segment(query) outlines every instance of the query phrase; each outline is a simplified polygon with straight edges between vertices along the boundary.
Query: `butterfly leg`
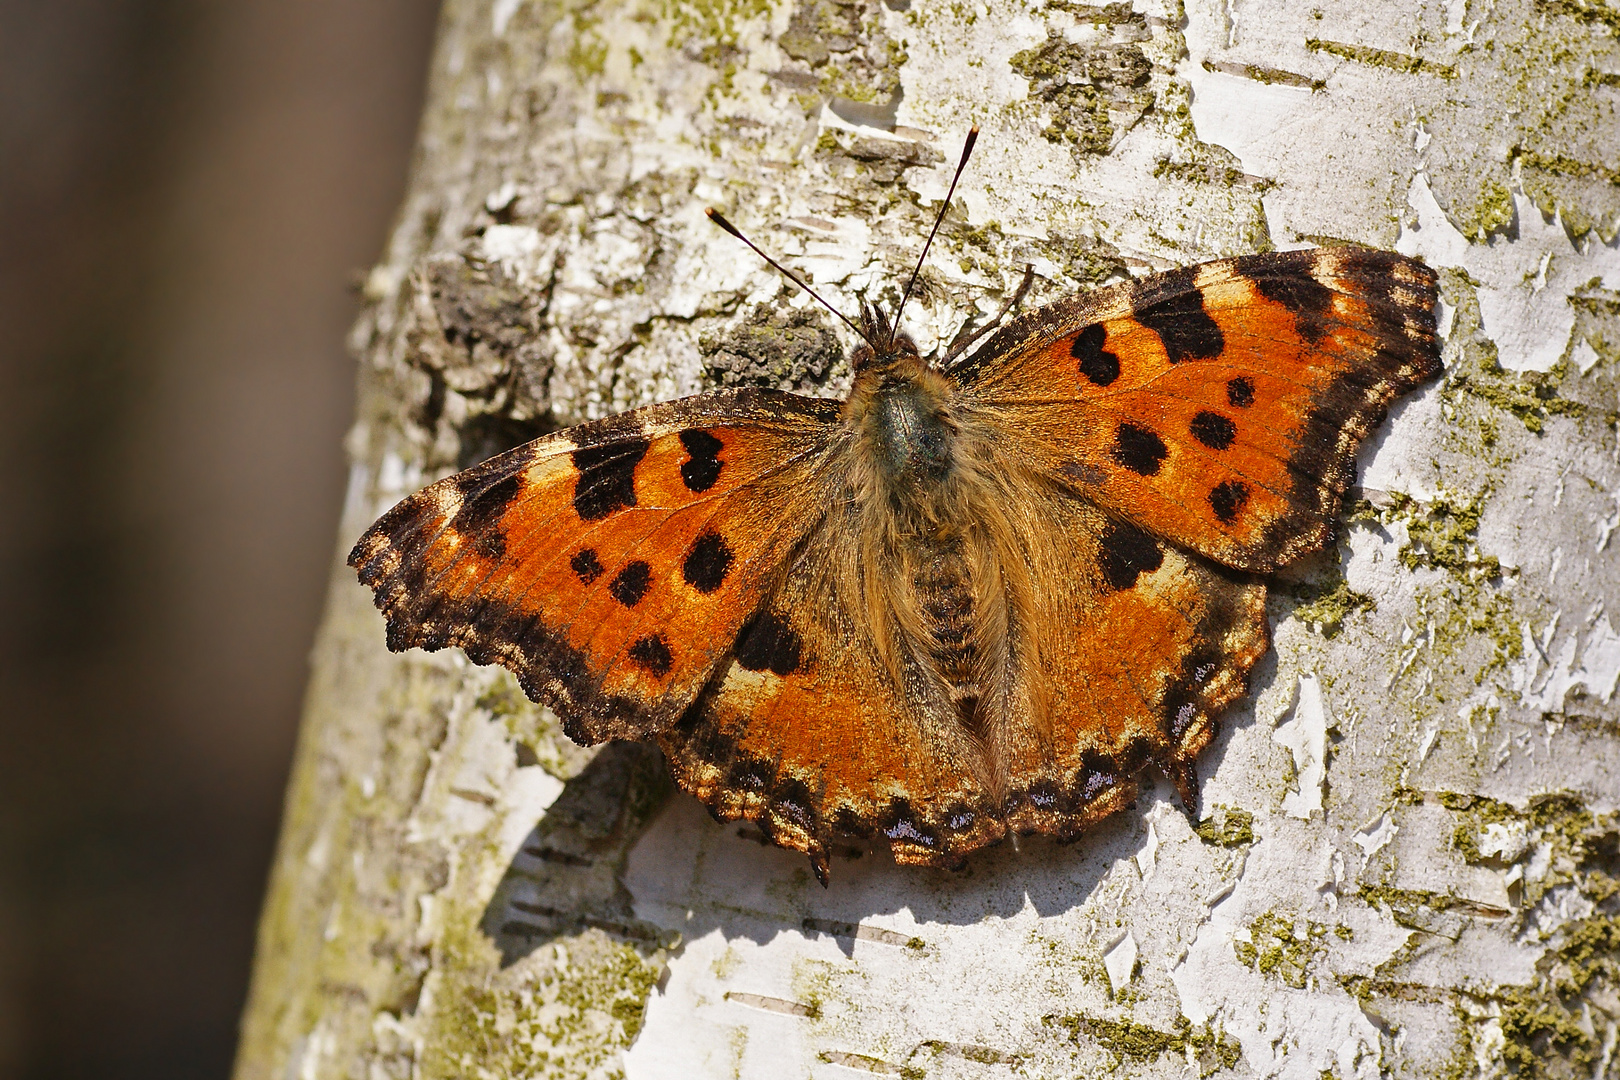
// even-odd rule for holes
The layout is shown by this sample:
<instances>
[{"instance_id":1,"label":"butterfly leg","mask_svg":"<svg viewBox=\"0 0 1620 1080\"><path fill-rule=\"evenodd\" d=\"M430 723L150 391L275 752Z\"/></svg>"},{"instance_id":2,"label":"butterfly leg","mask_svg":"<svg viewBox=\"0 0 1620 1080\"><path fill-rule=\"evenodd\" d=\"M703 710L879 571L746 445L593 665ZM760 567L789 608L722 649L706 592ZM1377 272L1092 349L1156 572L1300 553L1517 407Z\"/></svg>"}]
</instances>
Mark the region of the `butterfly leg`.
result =
<instances>
[{"instance_id":1,"label":"butterfly leg","mask_svg":"<svg viewBox=\"0 0 1620 1080\"><path fill-rule=\"evenodd\" d=\"M1010 312L1020 306L1032 284L1034 275L1033 264L1028 264L1021 283L1013 295L990 322L969 333L969 327L965 325L947 349L943 362L946 365L985 335L999 326Z\"/></svg>"}]
</instances>

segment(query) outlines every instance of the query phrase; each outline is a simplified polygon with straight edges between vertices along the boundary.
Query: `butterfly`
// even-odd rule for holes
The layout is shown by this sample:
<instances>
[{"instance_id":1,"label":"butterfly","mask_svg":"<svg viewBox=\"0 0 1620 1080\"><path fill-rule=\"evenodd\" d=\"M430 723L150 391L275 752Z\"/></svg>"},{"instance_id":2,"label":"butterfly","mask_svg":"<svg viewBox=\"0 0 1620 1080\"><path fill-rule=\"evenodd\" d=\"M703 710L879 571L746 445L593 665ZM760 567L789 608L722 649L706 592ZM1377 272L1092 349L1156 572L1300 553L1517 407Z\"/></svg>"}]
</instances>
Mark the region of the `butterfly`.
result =
<instances>
[{"instance_id":1,"label":"butterfly","mask_svg":"<svg viewBox=\"0 0 1620 1080\"><path fill-rule=\"evenodd\" d=\"M1135 800L1137 776L1151 763L1196 806L1195 762L1269 645L1264 575L1330 543L1358 449L1397 399L1440 373L1436 273L1417 261L1382 251L1346 247L1256 254L1190 266L1065 298L1009 320L976 346L925 358L893 315L863 302L849 396L841 402L758 388L727 389L643 408L553 433L430 485L391 508L359 540L348 559L386 617L389 649L460 647L474 663L506 666L531 698L552 707L575 742L656 738L676 781L721 820L752 820L775 844L806 853L824 886L835 838L882 836L899 864L950 865L1004 837L1040 833L1067 840Z\"/></svg>"}]
</instances>

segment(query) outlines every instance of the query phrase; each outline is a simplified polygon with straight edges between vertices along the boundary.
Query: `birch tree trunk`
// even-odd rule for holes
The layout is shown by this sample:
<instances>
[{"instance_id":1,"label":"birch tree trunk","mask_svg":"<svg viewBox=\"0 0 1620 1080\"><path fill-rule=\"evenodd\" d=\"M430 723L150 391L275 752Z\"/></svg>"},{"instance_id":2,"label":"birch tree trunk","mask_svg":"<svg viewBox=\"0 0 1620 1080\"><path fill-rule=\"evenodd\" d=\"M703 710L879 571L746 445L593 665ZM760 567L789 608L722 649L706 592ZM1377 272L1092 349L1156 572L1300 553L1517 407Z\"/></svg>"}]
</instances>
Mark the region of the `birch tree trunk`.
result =
<instances>
[{"instance_id":1,"label":"birch tree trunk","mask_svg":"<svg viewBox=\"0 0 1620 1080\"><path fill-rule=\"evenodd\" d=\"M240 1077L1052 1077L1077 1075L1338 1077L1619 1076L1620 971L1620 456L1616 433L1620 363L1620 12L1598 0L1367 0L1312 8L1279 0L1033 0L447 0L410 193L354 334L362 388L340 552L389 504L430 480L555 427L731 383L840 395L850 380L841 328L701 216L712 204L851 312L861 296L894 295L918 252L970 121L984 132L908 320L926 350L970 312L993 310L1033 263L1037 304L1110 279L1271 247L1355 243L1419 254L1443 272L1446 377L1403 403L1364 454L1349 525L1336 548L1275 580L1270 612L1276 645L1200 766L1205 819L1194 828L1149 774L1137 805L1068 847L1030 840L979 855L960 873L900 868L872 849L844 849L823 892L803 859L708 818L642 745L575 748L502 670L471 667L458 652L390 654L368 593L335 567L236 1068Z\"/></svg>"}]
</instances>

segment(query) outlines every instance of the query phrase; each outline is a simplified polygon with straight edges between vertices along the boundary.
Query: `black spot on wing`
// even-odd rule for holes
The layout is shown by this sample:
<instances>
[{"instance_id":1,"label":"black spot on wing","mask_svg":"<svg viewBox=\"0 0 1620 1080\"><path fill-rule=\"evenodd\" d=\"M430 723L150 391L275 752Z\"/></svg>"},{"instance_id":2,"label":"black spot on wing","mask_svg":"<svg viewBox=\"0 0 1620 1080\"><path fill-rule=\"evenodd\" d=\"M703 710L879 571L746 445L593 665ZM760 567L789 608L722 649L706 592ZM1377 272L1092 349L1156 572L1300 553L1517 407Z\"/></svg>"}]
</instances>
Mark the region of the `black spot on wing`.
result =
<instances>
[{"instance_id":1,"label":"black spot on wing","mask_svg":"<svg viewBox=\"0 0 1620 1080\"><path fill-rule=\"evenodd\" d=\"M1179 747L1191 726L1206 713L1201 706L1209 680L1229 662L1215 647L1204 646L1185 657L1175 678L1167 688L1161 705L1165 730L1171 745ZM1219 634L1230 628L1236 616L1223 605L1212 605L1213 618L1206 618L1199 628L1200 634Z\"/></svg>"},{"instance_id":2,"label":"black spot on wing","mask_svg":"<svg viewBox=\"0 0 1620 1080\"><path fill-rule=\"evenodd\" d=\"M1059 807L1060 799L1060 791L1054 782L1042 780L1032 784L1024 791L1024 798L1032 805L1041 810L1054 810Z\"/></svg>"},{"instance_id":3,"label":"black spot on wing","mask_svg":"<svg viewBox=\"0 0 1620 1080\"><path fill-rule=\"evenodd\" d=\"M576 484L574 499L575 510L584 520L599 520L621 508L635 505L634 472L651 444L646 438L613 442L604 445L577 449L571 455L573 463L579 474Z\"/></svg>"},{"instance_id":4,"label":"black spot on wing","mask_svg":"<svg viewBox=\"0 0 1620 1080\"><path fill-rule=\"evenodd\" d=\"M589 585L599 578L605 570L593 549L586 548L575 553L570 560L570 567L583 585Z\"/></svg>"},{"instance_id":5,"label":"black spot on wing","mask_svg":"<svg viewBox=\"0 0 1620 1080\"><path fill-rule=\"evenodd\" d=\"M1207 603L1194 634L1194 640L1203 643L1184 656L1178 670L1166 688L1160 705L1162 720L1171 748L1178 754L1182 752L1189 732L1200 725L1212 735L1218 723L1209 708L1211 685L1223 686L1223 696L1233 693L1232 679L1236 678L1238 695L1248 691L1248 667L1236 665L1219 643L1234 630L1245 627L1254 628L1254 615L1239 598L1242 594L1218 588L1207 594Z\"/></svg>"},{"instance_id":6,"label":"black spot on wing","mask_svg":"<svg viewBox=\"0 0 1620 1080\"><path fill-rule=\"evenodd\" d=\"M1159 436L1150 430L1130 423L1121 423L1117 431L1115 443L1111 450L1111 457L1120 465L1142 476L1151 476L1156 474L1168 452L1166 445Z\"/></svg>"},{"instance_id":7,"label":"black spot on wing","mask_svg":"<svg viewBox=\"0 0 1620 1080\"><path fill-rule=\"evenodd\" d=\"M686 583L705 594L714 592L721 586L730 568L734 558L732 551L719 534L713 531L702 534L694 543L683 563L683 577Z\"/></svg>"},{"instance_id":8,"label":"black spot on wing","mask_svg":"<svg viewBox=\"0 0 1620 1080\"><path fill-rule=\"evenodd\" d=\"M485 488L485 478L470 474L458 479L457 488L462 497L461 507L451 522L451 528L466 538L480 556L498 561L505 555L505 537L498 522L521 489L521 475L513 474Z\"/></svg>"},{"instance_id":9,"label":"black spot on wing","mask_svg":"<svg viewBox=\"0 0 1620 1080\"><path fill-rule=\"evenodd\" d=\"M949 830L959 832L971 827L977 819L977 815L965 803L957 802L948 809L944 817L944 824Z\"/></svg>"},{"instance_id":10,"label":"black spot on wing","mask_svg":"<svg viewBox=\"0 0 1620 1080\"><path fill-rule=\"evenodd\" d=\"M628 650L628 656L642 667L661 677L668 674L672 666L672 656L666 641L659 635L651 635L635 641Z\"/></svg>"},{"instance_id":11,"label":"black spot on wing","mask_svg":"<svg viewBox=\"0 0 1620 1080\"><path fill-rule=\"evenodd\" d=\"M683 481L689 490L696 492L706 491L716 483L724 465L717 456L723 447L723 442L709 432L699 429L690 429L680 432L678 437L690 458L679 467Z\"/></svg>"},{"instance_id":12,"label":"black spot on wing","mask_svg":"<svg viewBox=\"0 0 1620 1080\"><path fill-rule=\"evenodd\" d=\"M650 567L648 563L638 560L626 565L609 584L609 591L614 598L626 607L634 607L646 594L650 585Z\"/></svg>"},{"instance_id":13,"label":"black spot on wing","mask_svg":"<svg viewBox=\"0 0 1620 1080\"><path fill-rule=\"evenodd\" d=\"M1067 461L1059 466L1058 472L1062 475L1081 484L1096 485L1105 481L1107 477L1106 473L1099 467L1088 462L1078 461Z\"/></svg>"},{"instance_id":14,"label":"black spot on wing","mask_svg":"<svg viewBox=\"0 0 1620 1080\"><path fill-rule=\"evenodd\" d=\"M1236 436L1236 426L1229 418L1210 411L1200 411L1194 417L1190 425L1190 433L1204 446L1217 450L1224 450L1230 447Z\"/></svg>"},{"instance_id":15,"label":"black spot on wing","mask_svg":"<svg viewBox=\"0 0 1620 1080\"><path fill-rule=\"evenodd\" d=\"M1163 554L1156 540L1149 534L1135 526L1124 522L1112 522L1101 538L1098 550L1098 565L1108 586L1117 592L1132 588L1141 574L1155 572L1163 562Z\"/></svg>"},{"instance_id":16,"label":"black spot on wing","mask_svg":"<svg viewBox=\"0 0 1620 1080\"><path fill-rule=\"evenodd\" d=\"M1224 337L1219 327L1204 309L1202 293L1192 284L1197 267L1188 267L1168 272L1157 279L1153 295L1164 299L1145 298L1133 310L1134 318L1159 335L1171 363L1214 358L1224 350Z\"/></svg>"},{"instance_id":17,"label":"black spot on wing","mask_svg":"<svg viewBox=\"0 0 1620 1080\"><path fill-rule=\"evenodd\" d=\"M875 827L875 823L862 815L848 805L839 805L832 814L833 827L837 832L862 838L870 837Z\"/></svg>"},{"instance_id":18,"label":"black spot on wing","mask_svg":"<svg viewBox=\"0 0 1620 1080\"><path fill-rule=\"evenodd\" d=\"M734 648L734 656L738 664L748 671L770 671L779 676L787 675L800 668L802 641L781 617L767 611L758 613L748 620L740 630Z\"/></svg>"},{"instance_id":19,"label":"black spot on wing","mask_svg":"<svg viewBox=\"0 0 1620 1080\"><path fill-rule=\"evenodd\" d=\"M1246 408L1253 404L1255 397L1255 389L1252 381L1247 377L1240 376L1232 379L1228 382L1226 387L1228 403L1232 406L1238 408Z\"/></svg>"},{"instance_id":20,"label":"black spot on wing","mask_svg":"<svg viewBox=\"0 0 1620 1080\"><path fill-rule=\"evenodd\" d=\"M1179 744L1191 726L1200 717L1200 710L1191 702L1172 697L1167 699L1166 718L1167 734L1172 743Z\"/></svg>"},{"instance_id":21,"label":"black spot on wing","mask_svg":"<svg viewBox=\"0 0 1620 1080\"><path fill-rule=\"evenodd\" d=\"M1071 355L1077 362L1079 373L1095 386L1106 387L1116 380L1120 373L1120 361L1116 354L1103 350L1106 333L1102 325L1096 324L1086 328L1076 336L1071 347Z\"/></svg>"},{"instance_id":22,"label":"black spot on wing","mask_svg":"<svg viewBox=\"0 0 1620 1080\"><path fill-rule=\"evenodd\" d=\"M1338 289L1356 296L1366 305L1368 315L1377 326L1393 328L1402 326L1408 317L1414 317L1428 329L1433 330L1435 311L1434 304L1437 276L1432 269L1392 253L1378 251L1342 249L1333 253L1331 271Z\"/></svg>"},{"instance_id":23,"label":"black spot on wing","mask_svg":"<svg viewBox=\"0 0 1620 1080\"><path fill-rule=\"evenodd\" d=\"M774 816L808 833L816 832L818 818L813 808L817 801L807 785L796 777L783 777L778 779L772 792L771 810Z\"/></svg>"},{"instance_id":24,"label":"black spot on wing","mask_svg":"<svg viewBox=\"0 0 1620 1080\"><path fill-rule=\"evenodd\" d=\"M692 458L714 458L723 449L724 443L709 431L695 428L681 431L677 437Z\"/></svg>"},{"instance_id":25,"label":"black spot on wing","mask_svg":"<svg viewBox=\"0 0 1620 1080\"><path fill-rule=\"evenodd\" d=\"M1324 334L1332 315L1333 291L1311 277L1303 266L1293 273L1269 274L1258 274L1250 279L1264 297L1287 308L1294 316L1297 328L1302 336L1314 345Z\"/></svg>"},{"instance_id":26,"label":"black spot on wing","mask_svg":"<svg viewBox=\"0 0 1620 1080\"><path fill-rule=\"evenodd\" d=\"M1227 480L1216 485L1210 492L1209 503L1218 520L1226 524L1231 524L1247 502L1250 494L1248 486L1241 481Z\"/></svg>"}]
</instances>

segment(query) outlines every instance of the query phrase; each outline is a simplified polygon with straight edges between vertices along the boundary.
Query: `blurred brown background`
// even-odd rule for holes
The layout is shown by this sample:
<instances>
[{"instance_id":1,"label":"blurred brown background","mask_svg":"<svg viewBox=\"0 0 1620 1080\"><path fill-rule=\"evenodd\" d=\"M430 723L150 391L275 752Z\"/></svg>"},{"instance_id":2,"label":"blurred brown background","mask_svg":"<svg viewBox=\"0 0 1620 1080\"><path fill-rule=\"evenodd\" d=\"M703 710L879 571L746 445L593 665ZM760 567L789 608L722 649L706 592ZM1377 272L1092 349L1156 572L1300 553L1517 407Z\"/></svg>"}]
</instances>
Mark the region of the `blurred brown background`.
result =
<instances>
[{"instance_id":1,"label":"blurred brown background","mask_svg":"<svg viewBox=\"0 0 1620 1080\"><path fill-rule=\"evenodd\" d=\"M340 443L352 406L353 367L342 340L354 312L354 279L379 252L406 174L438 2L427 0L0 0L0 1077L223 1077L228 1072L311 644L332 556L344 474Z\"/></svg>"}]
</instances>

